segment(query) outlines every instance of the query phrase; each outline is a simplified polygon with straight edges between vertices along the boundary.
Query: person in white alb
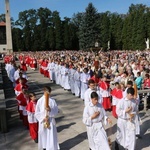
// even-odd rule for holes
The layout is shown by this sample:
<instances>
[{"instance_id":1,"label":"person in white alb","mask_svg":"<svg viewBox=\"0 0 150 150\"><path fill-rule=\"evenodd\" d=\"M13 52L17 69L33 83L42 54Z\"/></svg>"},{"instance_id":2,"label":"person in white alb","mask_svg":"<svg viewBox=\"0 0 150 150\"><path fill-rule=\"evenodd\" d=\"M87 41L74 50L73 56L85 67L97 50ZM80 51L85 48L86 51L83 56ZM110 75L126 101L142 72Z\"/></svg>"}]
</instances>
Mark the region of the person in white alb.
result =
<instances>
[{"instance_id":1,"label":"person in white alb","mask_svg":"<svg viewBox=\"0 0 150 150\"><path fill-rule=\"evenodd\" d=\"M55 100L49 97L48 108L45 108L45 95L43 95L37 102L36 108L35 111L35 116L39 123L38 136L38 146L39 150L60 150L58 142L57 135L56 123L54 118L58 113L58 108L56 103ZM45 92L51 93L51 88L47 86L45 87L44 88L44 92L47 91ZM44 123L46 120L49 122L50 126L50 128L45 128ZM46 116L46 114L48 110L48 114L49 118L48 121Z\"/></svg>"},{"instance_id":2,"label":"person in white alb","mask_svg":"<svg viewBox=\"0 0 150 150\"><path fill-rule=\"evenodd\" d=\"M81 99L84 99L84 94L85 92L88 88L88 81L90 78L90 74L88 73L88 69L86 68L84 68L83 73L82 71L80 79L81 83L81 96L80 94Z\"/></svg>"},{"instance_id":3,"label":"person in white alb","mask_svg":"<svg viewBox=\"0 0 150 150\"><path fill-rule=\"evenodd\" d=\"M88 138L89 144L89 148L92 150L110 150L110 149L107 136L105 130L103 126L103 121L106 125L107 123L107 122L111 124L112 122L107 116L105 111L103 107L99 102L98 104L98 94L96 92L92 92L91 95L91 102L86 106L85 106L83 114L83 123L86 125Z\"/></svg>"},{"instance_id":4,"label":"person in white alb","mask_svg":"<svg viewBox=\"0 0 150 150\"><path fill-rule=\"evenodd\" d=\"M102 101L102 97L96 89L96 84L94 80L92 79L91 78L88 82L88 84L89 88L85 91L84 96L84 105L87 106L91 101L91 93L93 92L98 92L97 93L99 97L98 100L98 101L101 105Z\"/></svg>"},{"instance_id":5,"label":"person in white alb","mask_svg":"<svg viewBox=\"0 0 150 150\"><path fill-rule=\"evenodd\" d=\"M80 92L81 84L80 77L81 75L80 68L78 67L74 74L74 86L75 92L75 96L79 97L80 96Z\"/></svg>"},{"instance_id":6,"label":"person in white alb","mask_svg":"<svg viewBox=\"0 0 150 150\"><path fill-rule=\"evenodd\" d=\"M117 106L116 107L116 112L118 116L117 125L117 130L116 141L115 150L119 150L118 144L125 148L126 149L131 150L135 150L136 134L136 125L135 121L136 115L138 111L137 105L135 100L134 99L134 87L133 89L132 87L127 89L127 94L126 98L125 98L118 102Z\"/></svg>"}]
</instances>

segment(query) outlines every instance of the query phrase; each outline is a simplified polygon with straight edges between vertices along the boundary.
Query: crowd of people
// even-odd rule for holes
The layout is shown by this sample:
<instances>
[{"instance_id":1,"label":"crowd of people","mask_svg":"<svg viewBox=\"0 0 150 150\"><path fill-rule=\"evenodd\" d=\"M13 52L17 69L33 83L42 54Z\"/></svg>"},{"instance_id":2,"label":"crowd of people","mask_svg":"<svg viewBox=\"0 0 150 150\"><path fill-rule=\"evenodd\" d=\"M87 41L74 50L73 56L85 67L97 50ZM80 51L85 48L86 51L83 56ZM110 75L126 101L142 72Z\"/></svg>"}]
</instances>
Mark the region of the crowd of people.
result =
<instances>
[{"instance_id":1,"label":"crowd of people","mask_svg":"<svg viewBox=\"0 0 150 150\"><path fill-rule=\"evenodd\" d=\"M138 112L138 106L140 102L140 98L138 94L138 90L150 88L150 79L149 75L150 67L150 51L113 51L105 52L99 51L95 52L77 51L45 51L43 52L29 52L15 53L12 55L8 55L4 57L4 61L6 64L6 70L9 78L13 83L13 84L17 98L20 117L22 119L25 126L29 126L31 137L37 142L38 121L42 122L38 117L33 119L34 114L36 114L36 101L35 94L27 91L28 87L27 83L28 79L26 75L27 69L38 70L44 77L48 77L50 81L60 85L65 90L71 91L71 93L77 97L81 98L84 102L85 107L83 115L83 123L86 125L87 129L89 144L90 149L94 150L101 149L110 149L108 139L105 131L101 122L105 122L111 123L111 120L107 116L106 111L112 111L112 114L117 120L116 150L118 149L118 144L129 150L134 150L135 148L136 135L140 138L140 126ZM14 61L16 58L21 64L16 68ZM55 141L56 148L54 150L58 149L59 145ZM149 107L149 95L148 98L148 103L147 110ZM47 147L42 145L41 147L44 149ZM33 130L37 134L33 135ZM55 113L57 115L57 108Z\"/></svg>"}]
</instances>

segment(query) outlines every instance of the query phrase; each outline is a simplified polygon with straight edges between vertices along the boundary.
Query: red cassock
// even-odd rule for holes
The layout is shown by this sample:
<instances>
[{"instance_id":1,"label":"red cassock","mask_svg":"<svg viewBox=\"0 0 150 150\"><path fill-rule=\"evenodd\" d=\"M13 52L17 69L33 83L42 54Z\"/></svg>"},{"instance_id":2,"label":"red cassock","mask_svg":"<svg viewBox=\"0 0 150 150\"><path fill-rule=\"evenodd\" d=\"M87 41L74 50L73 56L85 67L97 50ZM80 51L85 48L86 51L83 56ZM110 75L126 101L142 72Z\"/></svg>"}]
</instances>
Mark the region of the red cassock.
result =
<instances>
[{"instance_id":1,"label":"red cassock","mask_svg":"<svg viewBox=\"0 0 150 150\"><path fill-rule=\"evenodd\" d=\"M28 79L23 78L19 78L16 80L16 84L19 84L19 80L22 79L23 80L23 84L25 84L26 86L27 80Z\"/></svg>"},{"instance_id":2,"label":"red cassock","mask_svg":"<svg viewBox=\"0 0 150 150\"><path fill-rule=\"evenodd\" d=\"M14 87L15 93L16 95L21 94L19 93L23 90L21 89L28 89L28 86L25 84L19 84L21 83L17 84L15 88Z\"/></svg>"},{"instance_id":3,"label":"red cassock","mask_svg":"<svg viewBox=\"0 0 150 150\"><path fill-rule=\"evenodd\" d=\"M19 55L19 60L22 61L23 60L23 56L21 55Z\"/></svg>"},{"instance_id":4,"label":"red cassock","mask_svg":"<svg viewBox=\"0 0 150 150\"><path fill-rule=\"evenodd\" d=\"M42 64L43 60L41 58L38 63L39 63L39 70L42 75L43 73Z\"/></svg>"},{"instance_id":5,"label":"red cassock","mask_svg":"<svg viewBox=\"0 0 150 150\"><path fill-rule=\"evenodd\" d=\"M30 64L30 57L28 56L26 56L25 61L26 65L29 66Z\"/></svg>"},{"instance_id":6,"label":"red cassock","mask_svg":"<svg viewBox=\"0 0 150 150\"><path fill-rule=\"evenodd\" d=\"M38 138L38 123L34 116L36 104L36 102L30 101L27 106L26 109L28 113L28 116L29 120L28 118L29 122L29 129L31 138L34 140Z\"/></svg>"},{"instance_id":7,"label":"red cassock","mask_svg":"<svg viewBox=\"0 0 150 150\"><path fill-rule=\"evenodd\" d=\"M38 68L37 67L37 63L36 59L33 58L30 63L31 63L30 66L32 69Z\"/></svg>"},{"instance_id":8,"label":"red cassock","mask_svg":"<svg viewBox=\"0 0 150 150\"><path fill-rule=\"evenodd\" d=\"M26 126L30 125L28 123L26 111L26 107L28 102L28 100L23 93L20 93L16 98L18 102L19 106L19 110L20 116L21 118L22 116L23 124Z\"/></svg>"},{"instance_id":9,"label":"red cassock","mask_svg":"<svg viewBox=\"0 0 150 150\"><path fill-rule=\"evenodd\" d=\"M90 79L94 80L97 85L100 81L100 79L94 76L90 78Z\"/></svg>"},{"instance_id":10,"label":"red cassock","mask_svg":"<svg viewBox=\"0 0 150 150\"><path fill-rule=\"evenodd\" d=\"M27 106L27 98L23 95L25 94L21 93L15 98L19 101L19 105L22 106Z\"/></svg>"},{"instance_id":11,"label":"red cassock","mask_svg":"<svg viewBox=\"0 0 150 150\"><path fill-rule=\"evenodd\" d=\"M29 57L29 64L30 68L32 68L32 64L33 58L31 57Z\"/></svg>"},{"instance_id":12,"label":"red cassock","mask_svg":"<svg viewBox=\"0 0 150 150\"><path fill-rule=\"evenodd\" d=\"M94 63L95 69L98 69L99 65L99 61L95 60Z\"/></svg>"},{"instance_id":13,"label":"red cassock","mask_svg":"<svg viewBox=\"0 0 150 150\"><path fill-rule=\"evenodd\" d=\"M49 77L49 73L47 69L46 71L46 69L48 65L48 61L45 60L43 64L42 63L43 68L45 68L44 72L44 76L47 77Z\"/></svg>"},{"instance_id":14,"label":"red cassock","mask_svg":"<svg viewBox=\"0 0 150 150\"><path fill-rule=\"evenodd\" d=\"M21 83L17 84L15 88L13 89L16 91L22 91L22 89L28 89L28 85L24 84L19 84Z\"/></svg>"},{"instance_id":15,"label":"red cassock","mask_svg":"<svg viewBox=\"0 0 150 150\"><path fill-rule=\"evenodd\" d=\"M42 59L40 66L40 73L43 74L44 74L44 68L43 70L44 62Z\"/></svg>"},{"instance_id":16,"label":"red cassock","mask_svg":"<svg viewBox=\"0 0 150 150\"><path fill-rule=\"evenodd\" d=\"M115 88L111 91L111 95L116 97L118 99L122 99L123 98L123 94L121 89L117 89Z\"/></svg>"},{"instance_id":17,"label":"red cassock","mask_svg":"<svg viewBox=\"0 0 150 150\"><path fill-rule=\"evenodd\" d=\"M10 62L11 61L9 56L5 56L4 58L4 62L5 64Z\"/></svg>"},{"instance_id":18,"label":"red cassock","mask_svg":"<svg viewBox=\"0 0 150 150\"><path fill-rule=\"evenodd\" d=\"M27 67L25 61L23 60L21 60L20 64L21 62L21 68L25 71L27 71Z\"/></svg>"},{"instance_id":19,"label":"red cassock","mask_svg":"<svg viewBox=\"0 0 150 150\"><path fill-rule=\"evenodd\" d=\"M116 98L115 100L116 102L114 103L117 103L112 106L112 114L116 119L118 117L116 113L116 105L118 102L117 101L122 99L123 97L123 93L121 89L114 88L111 92L111 95Z\"/></svg>"},{"instance_id":20,"label":"red cassock","mask_svg":"<svg viewBox=\"0 0 150 150\"><path fill-rule=\"evenodd\" d=\"M102 97L103 99L103 103L102 104L105 110L111 109L110 93L109 90L109 84L108 83L104 81L100 81L99 84L101 92Z\"/></svg>"}]
</instances>

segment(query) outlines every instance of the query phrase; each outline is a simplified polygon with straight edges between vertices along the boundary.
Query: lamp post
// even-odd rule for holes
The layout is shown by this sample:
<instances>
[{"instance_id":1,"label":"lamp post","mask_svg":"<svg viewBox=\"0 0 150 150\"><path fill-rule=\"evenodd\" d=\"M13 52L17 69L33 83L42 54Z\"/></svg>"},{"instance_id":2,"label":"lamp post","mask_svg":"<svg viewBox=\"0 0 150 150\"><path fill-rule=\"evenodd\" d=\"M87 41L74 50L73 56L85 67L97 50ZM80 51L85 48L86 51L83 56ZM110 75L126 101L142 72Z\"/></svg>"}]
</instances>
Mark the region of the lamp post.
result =
<instances>
[{"instance_id":1,"label":"lamp post","mask_svg":"<svg viewBox=\"0 0 150 150\"><path fill-rule=\"evenodd\" d=\"M13 52L12 41L12 35L11 24L10 13L9 0L5 0L6 14L5 12L6 24L6 39L7 47L6 45L7 53L8 54L9 54Z\"/></svg>"}]
</instances>

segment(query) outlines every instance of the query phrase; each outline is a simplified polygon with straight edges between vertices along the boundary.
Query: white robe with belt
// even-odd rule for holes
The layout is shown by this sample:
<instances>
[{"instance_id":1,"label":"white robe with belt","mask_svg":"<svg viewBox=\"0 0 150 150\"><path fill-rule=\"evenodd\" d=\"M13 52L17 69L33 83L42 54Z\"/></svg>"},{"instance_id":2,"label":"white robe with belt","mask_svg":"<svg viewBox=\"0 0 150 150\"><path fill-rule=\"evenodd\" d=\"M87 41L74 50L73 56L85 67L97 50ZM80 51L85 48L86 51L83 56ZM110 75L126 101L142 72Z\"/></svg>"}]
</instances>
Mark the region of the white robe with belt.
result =
<instances>
[{"instance_id":1,"label":"white robe with belt","mask_svg":"<svg viewBox=\"0 0 150 150\"><path fill-rule=\"evenodd\" d=\"M83 117L83 123L86 125L88 138L89 144L90 149L95 150L110 150L109 144L108 143L108 139L102 123L104 121L106 125L106 121L107 117L104 109L100 103L98 103L95 107L92 103L88 103L90 104L88 105L84 108ZM93 119L91 119L91 116L96 112L98 112L99 110L100 114L97 118Z\"/></svg>"},{"instance_id":2,"label":"white robe with belt","mask_svg":"<svg viewBox=\"0 0 150 150\"><path fill-rule=\"evenodd\" d=\"M118 104L116 106L116 112L118 116L117 125L117 133L116 138L117 142L125 148L130 150L134 150L135 149L135 145L136 137L135 138L136 131L136 127L135 120L137 112L137 106L135 100L129 100L126 98L118 102ZM129 115L126 113L125 112L128 107L132 107L132 109L130 113L135 114L135 118L134 116L132 121L133 122L129 121Z\"/></svg>"},{"instance_id":3,"label":"white robe with belt","mask_svg":"<svg viewBox=\"0 0 150 150\"><path fill-rule=\"evenodd\" d=\"M74 73L74 86L75 92L75 96L79 96L80 94L81 83L80 78L81 73L77 71Z\"/></svg>"},{"instance_id":4,"label":"white robe with belt","mask_svg":"<svg viewBox=\"0 0 150 150\"><path fill-rule=\"evenodd\" d=\"M43 121L46 115L45 106L45 96L43 95L38 101L36 107L35 113L35 117L36 117L39 123L38 136L38 146L39 150L43 150L45 148L47 150L58 150L60 149L59 146L57 138L57 132L56 125L54 117L58 114L58 108L56 103L54 99L49 98L49 105L51 109L50 114L49 112L50 120L49 118L50 122L50 129L44 128L44 126Z\"/></svg>"}]
</instances>

